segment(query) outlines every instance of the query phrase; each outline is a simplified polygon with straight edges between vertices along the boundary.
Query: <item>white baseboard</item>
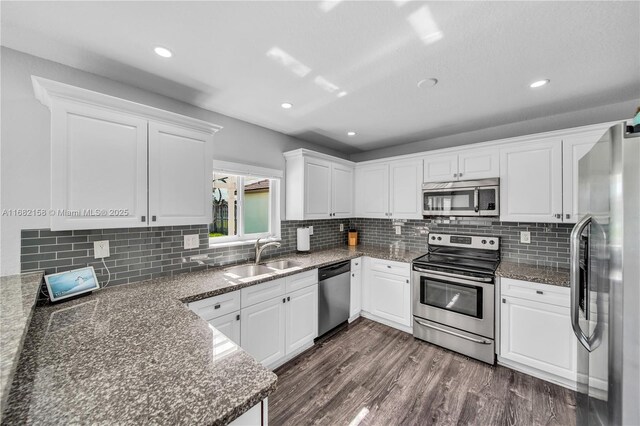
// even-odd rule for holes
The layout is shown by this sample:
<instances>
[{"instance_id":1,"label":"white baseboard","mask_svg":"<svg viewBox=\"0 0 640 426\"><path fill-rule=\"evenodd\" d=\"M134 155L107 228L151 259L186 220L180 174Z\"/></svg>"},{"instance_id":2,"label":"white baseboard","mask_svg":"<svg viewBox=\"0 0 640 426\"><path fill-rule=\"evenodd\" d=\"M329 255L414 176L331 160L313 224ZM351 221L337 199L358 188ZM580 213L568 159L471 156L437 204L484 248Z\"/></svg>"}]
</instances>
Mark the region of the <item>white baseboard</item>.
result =
<instances>
[{"instance_id":1,"label":"white baseboard","mask_svg":"<svg viewBox=\"0 0 640 426\"><path fill-rule=\"evenodd\" d=\"M365 311L361 311L360 316L388 326L405 332L413 335L413 327L397 323L377 316Z\"/></svg>"},{"instance_id":2,"label":"white baseboard","mask_svg":"<svg viewBox=\"0 0 640 426\"><path fill-rule=\"evenodd\" d=\"M348 323L351 323L361 316L361 312L358 312L358 313L352 316L348 319Z\"/></svg>"},{"instance_id":3,"label":"white baseboard","mask_svg":"<svg viewBox=\"0 0 640 426\"><path fill-rule=\"evenodd\" d=\"M497 356L497 364L501 365L506 367L529 375L567 388L573 390L577 390L577 386L576 382L535 368L531 367Z\"/></svg>"}]
</instances>

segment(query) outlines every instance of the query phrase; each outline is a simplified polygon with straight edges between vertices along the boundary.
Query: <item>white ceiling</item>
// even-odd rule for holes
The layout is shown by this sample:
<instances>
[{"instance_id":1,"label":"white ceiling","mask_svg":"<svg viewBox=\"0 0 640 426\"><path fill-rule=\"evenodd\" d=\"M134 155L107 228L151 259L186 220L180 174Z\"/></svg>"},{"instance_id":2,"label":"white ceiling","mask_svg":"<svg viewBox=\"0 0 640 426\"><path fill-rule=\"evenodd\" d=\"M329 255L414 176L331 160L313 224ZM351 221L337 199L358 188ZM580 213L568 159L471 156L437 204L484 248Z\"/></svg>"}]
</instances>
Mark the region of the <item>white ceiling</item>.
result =
<instances>
[{"instance_id":1,"label":"white ceiling","mask_svg":"<svg viewBox=\"0 0 640 426\"><path fill-rule=\"evenodd\" d=\"M426 139L435 132L439 135L459 133L466 123L477 127L488 127L640 98L640 2L428 2L396 0L368 2L341 1L119 2L1 2L2 45L173 97L205 108L344 151L355 152ZM163 60L152 52L158 44L172 49L175 57ZM418 89L417 81L435 76L440 82L434 88ZM552 79L549 85L534 91L528 84L542 78ZM282 52L299 62L293 65L281 56ZM280 108L282 101L295 104L290 110ZM354 138L345 134L350 130L358 132Z\"/></svg>"}]
</instances>

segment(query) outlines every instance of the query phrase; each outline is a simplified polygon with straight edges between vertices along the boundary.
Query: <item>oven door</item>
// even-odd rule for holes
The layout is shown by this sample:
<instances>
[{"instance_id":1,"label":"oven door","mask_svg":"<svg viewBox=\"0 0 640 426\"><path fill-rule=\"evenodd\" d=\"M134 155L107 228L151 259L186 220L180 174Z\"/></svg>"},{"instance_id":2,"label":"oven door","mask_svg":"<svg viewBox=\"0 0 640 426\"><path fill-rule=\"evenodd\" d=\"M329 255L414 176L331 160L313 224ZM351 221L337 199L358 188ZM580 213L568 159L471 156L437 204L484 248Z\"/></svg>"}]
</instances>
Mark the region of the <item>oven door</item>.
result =
<instances>
[{"instance_id":1,"label":"oven door","mask_svg":"<svg viewBox=\"0 0 640 426\"><path fill-rule=\"evenodd\" d=\"M461 277L453 274L431 271L414 266L413 277L413 314L419 317L462 330L489 338L494 338L494 286L492 278ZM486 282L480 282L475 280L486 280Z\"/></svg>"},{"instance_id":2,"label":"oven door","mask_svg":"<svg viewBox=\"0 0 640 426\"><path fill-rule=\"evenodd\" d=\"M476 188L470 187L462 188L427 189L423 189L423 216L479 216L479 211L476 210L478 194Z\"/></svg>"}]
</instances>

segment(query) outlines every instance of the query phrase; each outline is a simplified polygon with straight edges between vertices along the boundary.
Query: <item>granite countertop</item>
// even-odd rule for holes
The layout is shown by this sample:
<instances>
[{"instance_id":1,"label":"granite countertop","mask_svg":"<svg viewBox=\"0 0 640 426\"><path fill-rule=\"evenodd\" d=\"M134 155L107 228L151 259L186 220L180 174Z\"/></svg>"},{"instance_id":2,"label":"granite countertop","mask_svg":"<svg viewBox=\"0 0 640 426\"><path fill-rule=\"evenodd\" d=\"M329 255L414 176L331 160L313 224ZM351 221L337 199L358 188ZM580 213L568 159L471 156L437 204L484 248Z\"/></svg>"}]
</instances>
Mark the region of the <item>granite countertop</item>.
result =
<instances>
[{"instance_id":1,"label":"granite countertop","mask_svg":"<svg viewBox=\"0 0 640 426\"><path fill-rule=\"evenodd\" d=\"M274 279L365 255L390 260L409 262L421 254L400 249L360 246L353 248L342 247L305 254L294 254L280 257L298 262L298 266L282 272L245 279L229 274L223 267L104 289L87 296L57 304L46 304L35 309L3 417L3 423L168 423L225 424L231 422L267 396L275 389L277 377L214 328L191 312L184 303L202 299Z\"/></svg>"},{"instance_id":2,"label":"granite countertop","mask_svg":"<svg viewBox=\"0 0 640 426\"><path fill-rule=\"evenodd\" d=\"M538 266L507 261L502 261L496 271L496 276L539 283L566 287L570 286L569 280L570 274L568 269L550 267Z\"/></svg>"},{"instance_id":3,"label":"granite countertop","mask_svg":"<svg viewBox=\"0 0 640 426\"><path fill-rule=\"evenodd\" d=\"M27 274L0 277L0 414L4 408L8 387L11 383L18 361L19 356L30 321L32 312L38 296L43 276L41 271Z\"/></svg>"}]
</instances>

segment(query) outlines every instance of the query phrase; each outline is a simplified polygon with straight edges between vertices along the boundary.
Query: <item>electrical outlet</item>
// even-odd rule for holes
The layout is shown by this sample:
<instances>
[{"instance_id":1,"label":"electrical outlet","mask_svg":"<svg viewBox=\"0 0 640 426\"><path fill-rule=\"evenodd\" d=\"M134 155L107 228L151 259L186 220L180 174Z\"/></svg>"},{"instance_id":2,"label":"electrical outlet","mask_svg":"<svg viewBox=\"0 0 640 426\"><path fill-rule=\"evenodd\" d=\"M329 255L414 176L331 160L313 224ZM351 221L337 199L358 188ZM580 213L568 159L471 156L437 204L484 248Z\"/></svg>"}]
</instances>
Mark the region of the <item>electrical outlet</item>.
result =
<instances>
[{"instance_id":1,"label":"electrical outlet","mask_svg":"<svg viewBox=\"0 0 640 426\"><path fill-rule=\"evenodd\" d=\"M520 234L520 242L523 243L527 243L527 244L531 243L530 232L528 231L521 231Z\"/></svg>"},{"instance_id":2,"label":"electrical outlet","mask_svg":"<svg viewBox=\"0 0 640 426\"><path fill-rule=\"evenodd\" d=\"M313 233L313 226L309 226L308 229L309 227L309 235L313 235L314 231Z\"/></svg>"},{"instance_id":3,"label":"electrical outlet","mask_svg":"<svg viewBox=\"0 0 640 426\"><path fill-rule=\"evenodd\" d=\"M395 231L396 235L401 235L401 231L402 227L400 225L396 225L395 227Z\"/></svg>"},{"instance_id":4,"label":"electrical outlet","mask_svg":"<svg viewBox=\"0 0 640 426\"><path fill-rule=\"evenodd\" d=\"M199 234L192 234L188 235L184 235L184 249L195 249L199 247Z\"/></svg>"},{"instance_id":5,"label":"electrical outlet","mask_svg":"<svg viewBox=\"0 0 640 426\"><path fill-rule=\"evenodd\" d=\"M105 258L110 256L109 241L107 240L102 240L100 241L95 241L94 244L94 258L97 259Z\"/></svg>"},{"instance_id":6,"label":"electrical outlet","mask_svg":"<svg viewBox=\"0 0 640 426\"><path fill-rule=\"evenodd\" d=\"M344 231L344 224L341 223L340 226L340 230L341 232Z\"/></svg>"}]
</instances>

